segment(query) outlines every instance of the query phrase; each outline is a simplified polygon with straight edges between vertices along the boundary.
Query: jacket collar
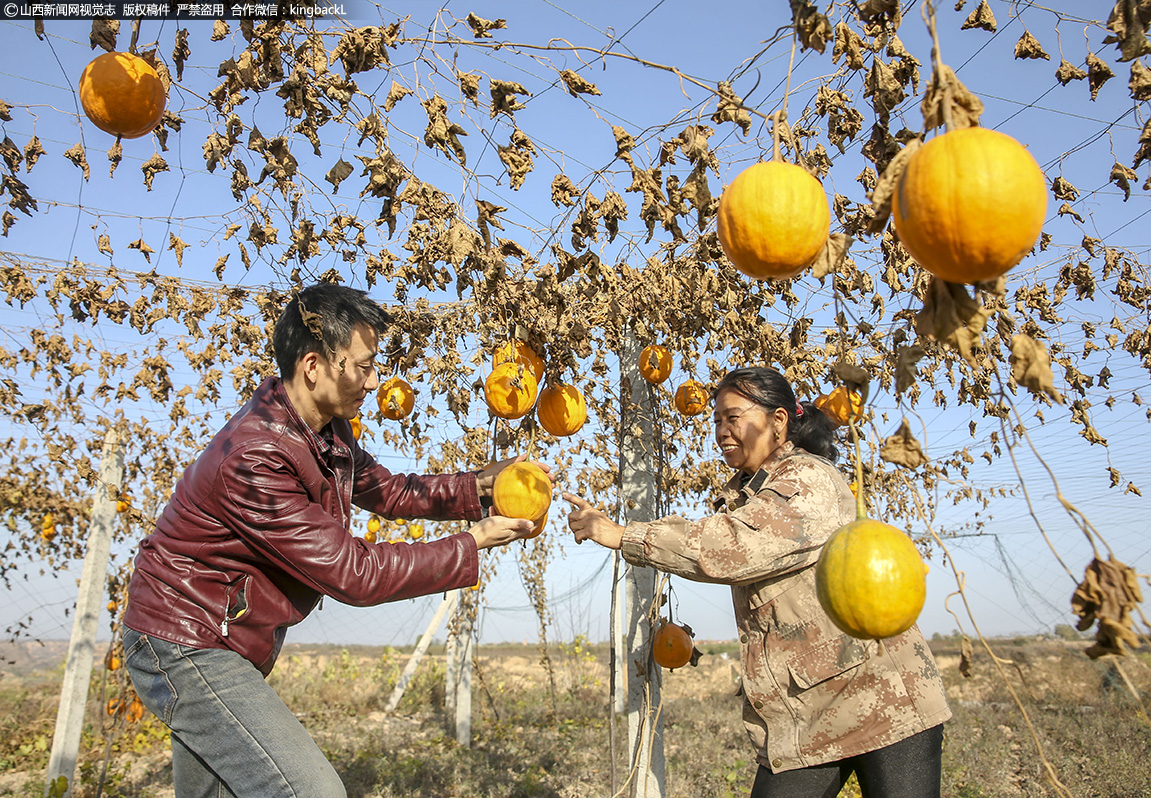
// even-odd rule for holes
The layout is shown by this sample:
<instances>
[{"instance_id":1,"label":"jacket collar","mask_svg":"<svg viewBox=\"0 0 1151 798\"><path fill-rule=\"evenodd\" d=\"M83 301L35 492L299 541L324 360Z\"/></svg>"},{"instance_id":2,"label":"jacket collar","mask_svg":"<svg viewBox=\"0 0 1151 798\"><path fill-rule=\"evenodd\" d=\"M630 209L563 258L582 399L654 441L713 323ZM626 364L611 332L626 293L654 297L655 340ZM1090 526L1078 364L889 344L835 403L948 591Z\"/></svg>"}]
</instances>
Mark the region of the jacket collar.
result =
<instances>
[{"instance_id":1,"label":"jacket collar","mask_svg":"<svg viewBox=\"0 0 1151 798\"><path fill-rule=\"evenodd\" d=\"M763 485L770 480L784 460L796 451L795 445L790 441L786 441L775 449L761 467L753 474L747 474L738 470L719 492L713 506L717 511L740 505L759 492Z\"/></svg>"},{"instance_id":2,"label":"jacket collar","mask_svg":"<svg viewBox=\"0 0 1151 798\"><path fill-rule=\"evenodd\" d=\"M280 406L286 414L288 422L303 437L314 454L320 462L329 463L333 454L337 456L346 456L348 452L346 445L336 437L334 428L329 423L327 435L312 430L303 420L292 403L280 378L273 376L267 378L256 393L268 392L268 401Z\"/></svg>"}]
</instances>

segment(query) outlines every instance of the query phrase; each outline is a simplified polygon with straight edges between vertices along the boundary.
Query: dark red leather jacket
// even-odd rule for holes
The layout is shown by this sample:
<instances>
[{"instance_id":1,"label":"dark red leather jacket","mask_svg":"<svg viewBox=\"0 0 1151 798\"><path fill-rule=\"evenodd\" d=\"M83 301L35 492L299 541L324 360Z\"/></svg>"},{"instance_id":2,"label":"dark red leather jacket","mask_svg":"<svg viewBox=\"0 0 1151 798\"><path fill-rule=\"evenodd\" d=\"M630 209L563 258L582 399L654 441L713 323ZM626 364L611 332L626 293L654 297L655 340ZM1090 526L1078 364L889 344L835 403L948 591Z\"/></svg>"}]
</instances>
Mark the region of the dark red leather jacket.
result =
<instances>
[{"instance_id":1,"label":"dark red leather jacket","mask_svg":"<svg viewBox=\"0 0 1151 798\"><path fill-rule=\"evenodd\" d=\"M241 654L267 675L272 669L288 628L304 619L325 595L350 605L367 606L474 585L478 580L478 557L474 539L468 532L419 544L373 544L349 534L352 504L385 517L477 520L483 517L474 473L432 476L392 474L356 445L349 422L334 418L332 451L326 458L291 404L279 378L265 379L248 403L235 414L180 479L153 532L140 543L123 623L130 628L176 643L201 648L227 648Z\"/></svg>"}]
</instances>

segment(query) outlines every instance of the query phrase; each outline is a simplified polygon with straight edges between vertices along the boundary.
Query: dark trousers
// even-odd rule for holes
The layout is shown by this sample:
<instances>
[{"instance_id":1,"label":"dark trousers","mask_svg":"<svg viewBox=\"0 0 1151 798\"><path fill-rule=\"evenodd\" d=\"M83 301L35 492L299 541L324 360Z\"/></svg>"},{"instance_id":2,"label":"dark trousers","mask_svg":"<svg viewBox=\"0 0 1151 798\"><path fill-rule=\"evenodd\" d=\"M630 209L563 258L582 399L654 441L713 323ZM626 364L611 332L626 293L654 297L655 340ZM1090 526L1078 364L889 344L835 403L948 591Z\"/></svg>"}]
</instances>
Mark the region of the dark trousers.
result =
<instances>
[{"instance_id":1,"label":"dark trousers","mask_svg":"<svg viewBox=\"0 0 1151 798\"><path fill-rule=\"evenodd\" d=\"M777 773L760 765L750 798L835 798L854 771L857 777L864 798L939 798L941 787L943 726L939 725L881 749L822 765Z\"/></svg>"}]
</instances>

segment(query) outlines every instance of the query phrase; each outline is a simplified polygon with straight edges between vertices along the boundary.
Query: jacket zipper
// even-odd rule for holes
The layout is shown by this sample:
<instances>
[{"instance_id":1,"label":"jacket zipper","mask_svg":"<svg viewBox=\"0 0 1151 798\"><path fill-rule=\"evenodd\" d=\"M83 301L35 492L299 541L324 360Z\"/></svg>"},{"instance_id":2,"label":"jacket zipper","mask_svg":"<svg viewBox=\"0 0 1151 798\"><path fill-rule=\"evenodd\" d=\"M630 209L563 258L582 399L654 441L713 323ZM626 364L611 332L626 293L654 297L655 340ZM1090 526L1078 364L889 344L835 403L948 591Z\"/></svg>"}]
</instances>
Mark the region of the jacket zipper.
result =
<instances>
[{"instance_id":1,"label":"jacket zipper","mask_svg":"<svg viewBox=\"0 0 1151 798\"><path fill-rule=\"evenodd\" d=\"M220 626L221 634L225 638L229 636L229 625L231 621L239 619L248 609L246 590L249 578L244 576L236 590L233 604L233 596L226 591L225 608Z\"/></svg>"}]
</instances>

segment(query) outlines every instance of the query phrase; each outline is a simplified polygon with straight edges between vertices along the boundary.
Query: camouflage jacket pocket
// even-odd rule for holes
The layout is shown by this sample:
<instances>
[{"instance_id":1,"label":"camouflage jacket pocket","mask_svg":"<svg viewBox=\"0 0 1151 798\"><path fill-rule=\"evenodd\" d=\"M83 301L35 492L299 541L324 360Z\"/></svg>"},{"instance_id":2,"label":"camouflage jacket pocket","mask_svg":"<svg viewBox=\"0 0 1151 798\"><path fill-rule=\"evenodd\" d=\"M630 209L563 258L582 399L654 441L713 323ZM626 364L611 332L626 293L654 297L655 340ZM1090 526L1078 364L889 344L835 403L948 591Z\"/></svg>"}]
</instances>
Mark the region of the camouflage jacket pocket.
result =
<instances>
[{"instance_id":1,"label":"camouflage jacket pocket","mask_svg":"<svg viewBox=\"0 0 1151 798\"><path fill-rule=\"evenodd\" d=\"M793 685L802 690L808 689L857 667L869 659L869 652L866 643L844 635L840 635L808 650L790 660L788 664L788 669Z\"/></svg>"}]
</instances>

